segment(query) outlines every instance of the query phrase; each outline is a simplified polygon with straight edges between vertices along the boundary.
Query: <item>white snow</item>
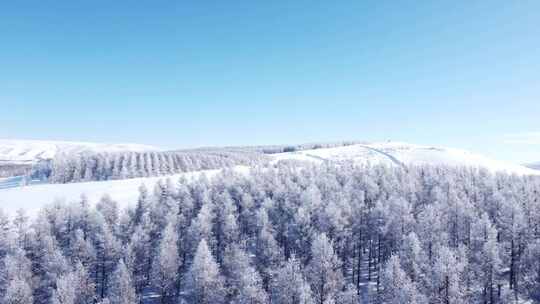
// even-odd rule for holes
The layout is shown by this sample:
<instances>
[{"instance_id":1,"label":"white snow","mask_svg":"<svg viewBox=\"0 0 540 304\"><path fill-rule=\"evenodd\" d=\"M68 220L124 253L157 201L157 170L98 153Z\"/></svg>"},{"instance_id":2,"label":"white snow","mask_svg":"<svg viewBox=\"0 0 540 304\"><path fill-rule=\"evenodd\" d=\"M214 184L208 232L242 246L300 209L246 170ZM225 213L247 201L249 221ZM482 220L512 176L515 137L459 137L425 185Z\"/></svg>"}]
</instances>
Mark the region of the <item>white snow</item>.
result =
<instances>
[{"instance_id":1,"label":"white snow","mask_svg":"<svg viewBox=\"0 0 540 304\"><path fill-rule=\"evenodd\" d=\"M0 139L0 163L30 163L41 160L48 159L52 159L58 152L69 153L96 152L124 152L131 151L135 152L150 151L159 151L160 149L152 146L136 144L108 144L80 142L52 141L28 140L18 140Z\"/></svg>"},{"instance_id":2,"label":"white snow","mask_svg":"<svg viewBox=\"0 0 540 304\"><path fill-rule=\"evenodd\" d=\"M528 167L528 168L540 170L540 162L536 162L532 163L524 164L524 166Z\"/></svg>"},{"instance_id":3,"label":"white snow","mask_svg":"<svg viewBox=\"0 0 540 304\"><path fill-rule=\"evenodd\" d=\"M395 142L387 142L383 143L357 144L348 146L310 150L294 152L274 154L274 162L282 160L298 160L318 162L351 160L360 164L380 164L404 166L411 165L445 165L455 167L466 167L485 168L493 172L505 172L510 174L527 175L540 175L540 171L529 168L519 165L496 160L481 155L458 149L426 146Z\"/></svg>"},{"instance_id":4,"label":"white snow","mask_svg":"<svg viewBox=\"0 0 540 304\"><path fill-rule=\"evenodd\" d=\"M200 177L203 174L210 178L221 172L221 168L214 170L205 170L165 176L106 181L87 182L64 184L46 184L0 189L0 209L9 214L14 214L19 209L24 209L28 215L34 215L41 208L45 205L52 203L56 200L71 202L79 201L82 194L85 194L91 204L95 204L104 194L109 194L112 199L118 202L121 207L136 203L139 194L138 189L141 184L145 184L148 190L152 191L156 183L160 180L165 180L170 178L175 184L181 176L189 180ZM239 166L232 168L237 172L247 174L249 171L249 167L243 166Z\"/></svg>"},{"instance_id":5,"label":"white snow","mask_svg":"<svg viewBox=\"0 0 540 304\"><path fill-rule=\"evenodd\" d=\"M531 169L524 166L494 160L487 157L462 150L449 148L442 148L390 142L386 143L358 144L340 147L315 149L296 152L273 154L273 163L283 160L292 160L313 162L317 163L350 160L360 164L383 164L394 166L418 165L423 164L474 167L482 167L494 172L498 171L522 175L540 175L540 171ZM182 176L190 179L205 174L209 177L216 175L221 169L192 172L166 176L95 182L89 182L65 184L43 184L19 187L20 181L14 178L0 180L0 208L7 212L12 213L21 208L26 210L29 214L33 214L46 204L50 204L57 199L68 202L77 201L83 193L88 197L91 204L97 202L104 194L108 194L122 206L136 203L138 195L138 188L143 182L151 191L158 180L170 178L174 183ZM233 170L245 173L249 172L249 167L237 166ZM110 145L104 146L97 145L92 147L105 149L112 147ZM134 149L141 146L136 145L127 147Z\"/></svg>"}]
</instances>

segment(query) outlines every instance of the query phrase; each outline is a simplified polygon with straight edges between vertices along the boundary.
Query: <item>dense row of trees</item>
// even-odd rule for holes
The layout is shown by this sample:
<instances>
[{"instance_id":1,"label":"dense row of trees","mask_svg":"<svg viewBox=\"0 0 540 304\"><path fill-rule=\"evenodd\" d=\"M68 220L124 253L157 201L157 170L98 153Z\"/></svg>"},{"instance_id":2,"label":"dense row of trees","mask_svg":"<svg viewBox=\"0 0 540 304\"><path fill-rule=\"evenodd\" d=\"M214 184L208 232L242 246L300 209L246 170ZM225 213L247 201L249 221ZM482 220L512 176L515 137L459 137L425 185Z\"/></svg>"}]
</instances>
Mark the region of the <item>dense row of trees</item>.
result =
<instances>
[{"instance_id":1,"label":"dense row of trees","mask_svg":"<svg viewBox=\"0 0 540 304\"><path fill-rule=\"evenodd\" d=\"M0 160L0 178L8 177L25 175L29 174L32 170L31 171L32 167L30 164L20 164L4 163Z\"/></svg>"},{"instance_id":2,"label":"dense row of trees","mask_svg":"<svg viewBox=\"0 0 540 304\"><path fill-rule=\"evenodd\" d=\"M266 157L261 153L242 151L224 151L190 152L137 152L115 153L58 154L47 166L42 166L34 171L34 175L45 176L51 183L65 183L85 181L105 180L167 175L191 171L223 168L238 165L251 165L260 164Z\"/></svg>"},{"instance_id":3,"label":"dense row of trees","mask_svg":"<svg viewBox=\"0 0 540 304\"><path fill-rule=\"evenodd\" d=\"M27 181L33 180L46 181L54 183L67 183L85 181L93 181L142 177L166 175L199 170L224 168L239 165L261 165L270 159L265 155L278 153L353 145L362 142L354 141L346 141L342 142L318 143L291 145L257 146L213 148L202 148L162 152L121 152L109 153L105 152L97 153L93 152L73 153L59 153L53 159L40 161L33 164L24 164L0 163L0 177L24 176Z\"/></svg>"},{"instance_id":4,"label":"dense row of trees","mask_svg":"<svg viewBox=\"0 0 540 304\"><path fill-rule=\"evenodd\" d=\"M106 195L92 208L83 196L80 202L71 204L55 203L45 208L31 221L22 212L11 218L0 216L0 303L114 303L248 303L309 304L396 303L516 303L523 300L540 301L540 182L539 178L489 174L484 171L438 167L409 168L361 167L343 164L338 166L301 166L280 165L276 168L255 169L247 176L228 171L210 179L203 177L195 181L162 181L151 192L141 185L139 198L131 208L122 209Z\"/></svg>"},{"instance_id":5,"label":"dense row of trees","mask_svg":"<svg viewBox=\"0 0 540 304\"><path fill-rule=\"evenodd\" d=\"M290 145L275 145L253 146L226 147L224 148L208 148L194 149L200 151L219 151L224 149L228 151L247 151L258 152L266 154L270 154L290 152L318 149L325 148L329 148L347 146L357 144L365 144L368 142L360 141L339 141L335 142L321 142L309 143ZM193 150L185 150L188 151L195 151Z\"/></svg>"}]
</instances>

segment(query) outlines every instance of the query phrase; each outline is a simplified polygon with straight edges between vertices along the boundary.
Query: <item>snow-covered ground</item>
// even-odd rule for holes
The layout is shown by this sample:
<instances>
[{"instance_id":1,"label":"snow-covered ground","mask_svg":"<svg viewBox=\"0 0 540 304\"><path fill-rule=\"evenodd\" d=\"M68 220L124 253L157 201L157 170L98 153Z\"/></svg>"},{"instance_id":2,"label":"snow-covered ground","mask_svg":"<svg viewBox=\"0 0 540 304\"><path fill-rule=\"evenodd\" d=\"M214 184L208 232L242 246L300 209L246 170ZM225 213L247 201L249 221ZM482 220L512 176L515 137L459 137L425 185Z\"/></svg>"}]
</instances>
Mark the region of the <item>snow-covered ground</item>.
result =
<instances>
[{"instance_id":1,"label":"snow-covered ground","mask_svg":"<svg viewBox=\"0 0 540 304\"><path fill-rule=\"evenodd\" d=\"M0 189L0 208L9 214L13 214L19 209L23 209L30 215L35 214L40 208L57 200L68 202L74 202L79 200L82 194L85 194L91 204L96 203L104 194L108 194L114 200L118 202L121 207L136 203L138 196L138 189L142 183L151 191L159 180L165 180L169 178L176 183L182 176L189 180L200 177L203 174L210 178L222 171L218 169L216 170L205 170L165 176L105 181L86 182L63 184L46 184ZM238 166L234 168L234 171L248 174L250 168L243 166Z\"/></svg>"},{"instance_id":2,"label":"snow-covered ground","mask_svg":"<svg viewBox=\"0 0 540 304\"><path fill-rule=\"evenodd\" d=\"M12 140L0 139L0 163L13 163L24 164L46 159L52 159L58 152L69 153L96 152L116 152L135 151L139 152L146 151L158 151L158 148L151 146L136 144L109 144L78 142L52 141L26 140Z\"/></svg>"},{"instance_id":3,"label":"snow-covered ground","mask_svg":"<svg viewBox=\"0 0 540 304\"><path fill-rule=\"evenodd\" d=\"M525 164L525 166L530 168L540 170L540 162L533 162L535 163L531 163Z\"/></svg>"},{"instance_id":4,"label":"snow-covered ground","mask_svg":"<svg viewBox=\"0 0 540 304\"><path fill-rule=\"evenodd\" d=\"M527 175L540 175L540 171L531 169L524 166L496 160L481 155L458 149L425 146L395 142L387 142L385 143L358 144L340 147L319 149L285 153L273 154L274 162L282 160L298 160L318 162L351 160L357 163L366 164L366 163L404 166L411 165L445 165L457 167L480 167L485 168L493 172L504 172L512 174Z\"/></svg>"},{"instance_id":5,"label":"snow-covered ground","mask_svg":"<svg viewBox=\"0 0 540 304\"><path fill-rule=\"evenodd\" d=\"M400 143L387 143L360 144L331 148L325 148L286 153L272 154L273 163L283 160L294 160L320 163L327 162L349 160L362 164L383 164L394 166L418 165L423 164L478 167L484 167L494 172L498 171L523 175L527 174L540 175L540 170L535 170L523 166L495 160L463 150L448 148L441 148ZM166 176L95 182L89 182L65 184L44 184L25 186L21 187L22 181L16 177L4 179L0 179L0 208L10 213L20 208L26 209L31 215L43 206L57 199L68 201L77 201L83 192L93 204L105 194L108 194L122 206L135 203L138 196L138 187L143 183L152 190L157 180L171 178L174 182L182 176L192 178L205 174L210 177L222 170L206 170ZM136 145L109 145L105 146L97 145L93 149L104 149L127 148L134 149L147 147ZM238 166L234 169L241 172L249 172L249 167ZM55 151L59 146L55 146L47 151ZM30 151L28 155L37 155ZM45 144L41 147L52 147Z\"/></svg>"}]
</instances>

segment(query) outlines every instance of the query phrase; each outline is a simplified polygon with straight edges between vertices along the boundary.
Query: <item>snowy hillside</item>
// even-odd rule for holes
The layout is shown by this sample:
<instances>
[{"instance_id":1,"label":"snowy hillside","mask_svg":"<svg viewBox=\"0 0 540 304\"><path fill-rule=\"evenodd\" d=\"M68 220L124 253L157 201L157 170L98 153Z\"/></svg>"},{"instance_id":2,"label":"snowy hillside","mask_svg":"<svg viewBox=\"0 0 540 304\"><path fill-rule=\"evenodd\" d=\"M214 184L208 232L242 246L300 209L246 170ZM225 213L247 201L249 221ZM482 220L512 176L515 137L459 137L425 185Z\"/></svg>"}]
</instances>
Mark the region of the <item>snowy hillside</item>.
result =
<instances>
[{"instance_id":1,"label":"snowy hillside","mask_svg":"<svg viewBox=\"0 0 540 304\"><path fill-rule=\"evenodd\" d=\"M131 151L135 152L152 151L158 151L159 149L151 146L136 144L107 144L79 142L49 141L29 140L8 140L0 139L0 163L23 164L27 164L41 160L52 159L59 152L65 153L96 152L118 152Z\"/></svg>"},{"instance_id":2,"label":"snowy hillside","mask_svg":"<svg viewBox=\"0 0 540 304\"><path fill-rule=\"evenodd\" d=\"M215 170L206 170L165 176L142 178L93 182L87 182L63 184L44 184L19 187L8 187L1 189L2 182L9 179L0 180L0 209L10 214L14 214L17 209L23 209L29 214L35 214L40 208L57 200L68 202L74 202L79 200L82 194L86 195L91 204L97 202L104 194L108 194L112 199L118 202L121 207L136 203L138 196L138 188L143 183L149 190L153 189L155 184L160 180L170 179L175 183L182 177L189 179L196 178L202 175L211 177L222 171L217 169ZM247 173L250 168L243 166L234 167L235 172L240 172Z\"/></svg>"},{"instance_id":3,"label":"snowy hillside","mask_svg":"<svg viewBox=\"0 0 540 304\"><path fill-rule=\"evenodd\" d=\"M485 168L493 172L504 172L512 174L527 175L540 175L540 171L518 165L491 159L481 155L458 149L426 146L395 142L389 142L385 143L358 144L340 147L298 151L294 152L274 154L274 162L282 160L298 160L318 162L351 160L357 163L368 164L381 164L402 166L413 165L445 165L455 167L470 167Z\"/></svg>"},{"instance_id":4,"label":"snowy hillside","mask_svg":"<svg viewBox=\"0 0 540 304\"><path fill-rule=\"evenodd\" d=\"M526 167L538 170L540 170L540 162L537 162L533 163L525 164Z\"/></svg>"},{"instance_id":5,"label":"snowy hillside","mask_svg":"<svg viewBox=\"0 0 540 304\"><path fill-rule=\"evenodd\" d=\"M428 165L444 165L456 167L482 167L494 172L503 172L522 175L540 175L540 171L522 166L491 159L484 156L457 149L432 147L401 143L373 143L371 144L359 144L328 148L323 148L283 153L269 154L274 164L280 161L293 160L312 162L318 163L340 161L351 161L361 164L383 164L391 166ZM169 178L175 181L182 176L190 177L202 174L214 175L221 169L213 170L200 170L172 175L168 174L162 176L93 182L85 182L62 184L41 184L19 187L25 182L19 177L14 177L0 179L0 208L12 212L19 208L26 209L30 212L34 212L44 205L50 203L56 199L64 199L68 201L77 201L82 193L86 194L91 202L97 201L103 194L107 193L122 205L130 204L136 201L138 193L137 188L144 182L150 190L158 180ZM123 148L136 149L153 148L139 145L80 145L72 144L71 148L76 149L92 148L97 149L119 149ZM42 144L42 150L51 153L65 146ZM36 149L26 154L41 157L48 157L52 154L35 154ZM236 170L247 172L249 166L235 166Z\"/></svg>"},{"instance_id":6,"label":"snowy hillside","mask_svg":"<svg viewBox=\"0 0 540 304\"><path fill-rule=\"evenodd\" d=\"M4 259L10 267L0 267L0 272L11 274L15 264L31 270L32 265L70 265L69 269L82 269L59 275L52 297L56 298L56 290L76 290L69 282L91 282L83 297L93 300L101 295L94 286L106 286L103 277L112 278L111 291L131 289L129 303L161 303L202 303L192 296L191 286L210 272L194 275L204 265L212 265L213 273L223 282L237 282L236 290L254 289L250 303L272 303L266 293L261 276L276 273L272 291L275 296L289 292L291 282L297 283L297 290L305 290L306 303L320 284L321 272L337 287L328 295L332 303L370 303L389 294L395 299L402 299L403 295L418 295L422 303L435 303L448 294L444 289L450 277L457 290L471 289L469 296L455 293L460 303L487 303L486 286L500 290L497 303L538 303L537 299L540 244L532 233L509 233L508 227L531 232L538 224L538 219L540 182L539 177L521 178L517 176L483 174L473 170L428 170L410 165L421 164L486 167L490 170L532 175L538 171L497 161L461 150L429 147L398 143L379 143L315 149L273 154L268 167L259 167L260 163L230 167L247 178L233 178L228 174L219 174L223 167L155 177L60 184L44 184L18 187L22 177L0 178L0 222L4 224L0 242L13 241L18 250ZM342 166L341 170L330 170L325 166L294 166L294 160L335 165L339 161L353 161L359 163L382 163L394 167L386 169ZM524 286L518 293L509 286L513 270ZM225 290L219 290L211 303L244 303L236 300L225 301ZM128 269L147 269L160 275L146 283L144 271ZM46 293L28 283L25 289L29 295ZM123 257L143 267L126 268ZM520 257L513 262L514 248L524 248ZM394 292L396 276L405 292ZM79 204L82 194L86 195L90 207ZM170 293L163 292L165 278L172 288ZM180 267L185 259L191 259L189 270ZM29 218L18 216L17 209L24 209ZM413 275L421 280L422 288L410 279ZM493 273L497 273L499 285L491 283ZM184 288L177 296L171 296L177 286ZM285 249L292 253L289 259L282 259ZM177 277L187 278L187 284L178 284ZM216 248L215 259L206 239ZM116 263L114 259L121 261L116 270L108 266ZM410 268L400 261L412 261L415 266ZM308 262L307 266L295 259L297 255ZM197 162L206 154L192 154ZM173 184L157 184L168 177ZM80 256L90 262L86 266L79 262ZM351 261L345 272L341 261ZM211 181L196 180L204 174ZM14 282L6 290L18 290ZM376 197L375 213L371 211L373 201ZM255 246L244 246L251 238ZM185 178L189 183L179 183L178 178ZM148 191L138 191L142 183ZM132 282L142 282L138 290ZM492 212L495 217L492 221L487 212ZM32 283L33 275L24 280ZM113 204L105 195L119 204Z\"/></svg>"}]
</instances>

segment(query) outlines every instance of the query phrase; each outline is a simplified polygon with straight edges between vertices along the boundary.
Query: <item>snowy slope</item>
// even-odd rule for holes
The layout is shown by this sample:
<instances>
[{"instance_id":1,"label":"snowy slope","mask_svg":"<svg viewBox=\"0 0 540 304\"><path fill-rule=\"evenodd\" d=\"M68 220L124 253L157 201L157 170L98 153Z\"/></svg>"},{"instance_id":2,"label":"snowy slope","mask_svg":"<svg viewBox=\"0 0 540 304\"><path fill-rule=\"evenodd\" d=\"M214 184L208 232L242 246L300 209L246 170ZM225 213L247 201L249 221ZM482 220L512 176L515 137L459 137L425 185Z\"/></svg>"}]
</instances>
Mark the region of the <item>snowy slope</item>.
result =
<instances>
[{"instance_id":1,"label":"snowy slope","mask_svg":"<svg viewBox=\"0 0 540 304\"><path fill-rule=\"evenodd\" d=\"M169 178L175 183L180 177L184 177L189 180L200 177L203 174L210 178L221 172L221 169L190 172L166 176L106 181L87 182L64 184L46 184L0 189L0 209L12 215L17 209L23 209L30 215L35 214L40 208L57 200L68 202L74 202L79 200L82 194L85 194L91 204L95 203L105 194L109 194L113 200L117 201L121 207L136 203L138 196L138 188L143 183L151 192L158 180L165 180ZM249 168L244 166L233 167L236 172L245 173L249 172Z\"/></svg>"},{"instance_id":2,"label":"snowy slope","mask_svg":"<svg viewBox=\"0 0 540 304\"><path fill-rule=\"evenodd\" d=\"M359 164L385 164L391 166L421 165L422 164L475 167L481 167L486 168L494 172L498 171L523 175L540 175L540 171L513 164L495 160L463 150L447 148L441 148L400 143L374 143L370 144L359 144L330 148L325 148L286 153L271 154L274 163L283 160L295 160L319 163L350 160ZM26 209L31 215L44 205L52 202L56 199L61 199L68 202L77 201L82 193L87 195L91 203L95 203L103 195L108 193L123 206L135 203L138 195L137 190L141 183L146 184L148 188L152 189L158 180L169 178L175 181L182 176L189 178L196 177L202 174L213 176L222 170L217 169L192 172L168 176L107 181L64 184L44 184L19 187L21 180L16 178L0 179L0 208L11 213L20 208ZM235 170L241 172L248 172L249 167L237 166ZM129 145L131 149L139 147ZM96 146L100 148L106 147Z\"/></svg>"},{"instance_id":3,"label":"snowy slope","mask_svg":"<svg viewBox=\"0 0 540 304\"><path fill-rule=\"evenodd\" d=\"M10 140L0 139L0 164L4 163L19 164L25 164L47 159L52 159L58 152L69 153L94 152L113 152L136 151L158 151L159 149L151 146L135 144L108 144L77 142L51 141L27 140Z\"/></svg>"},{"instance_id":4,"label":"snowy slope","mask_svg":"<svg viewBox=\"0 0 540 304\"><path fill-rule=\"evenodd\" d=\"M525 166L532 169L540 170L540 162L536 162L534 163L530 163L523 165Z\"/></svg>"},{"instance_id":5,"label":"snowy slope","mask_svg":"<svg viewBox=\"0 0 540 304\"><path fill-rule=\"evenodd\" d=\"M458 167L470 167L485 168L493 172L504 172L512 174L529 175L540 175L540 171L531 169L524 166L509 163L491 159L481 155L458 149L424 146L396 142L359 144L341 147L307 150L296 152L273 154L274 162L282 160L300 160L317 162L350 160L360 164L379 164L403 166L412 165L444 165Z\"/></svg>"}]
</instances>

